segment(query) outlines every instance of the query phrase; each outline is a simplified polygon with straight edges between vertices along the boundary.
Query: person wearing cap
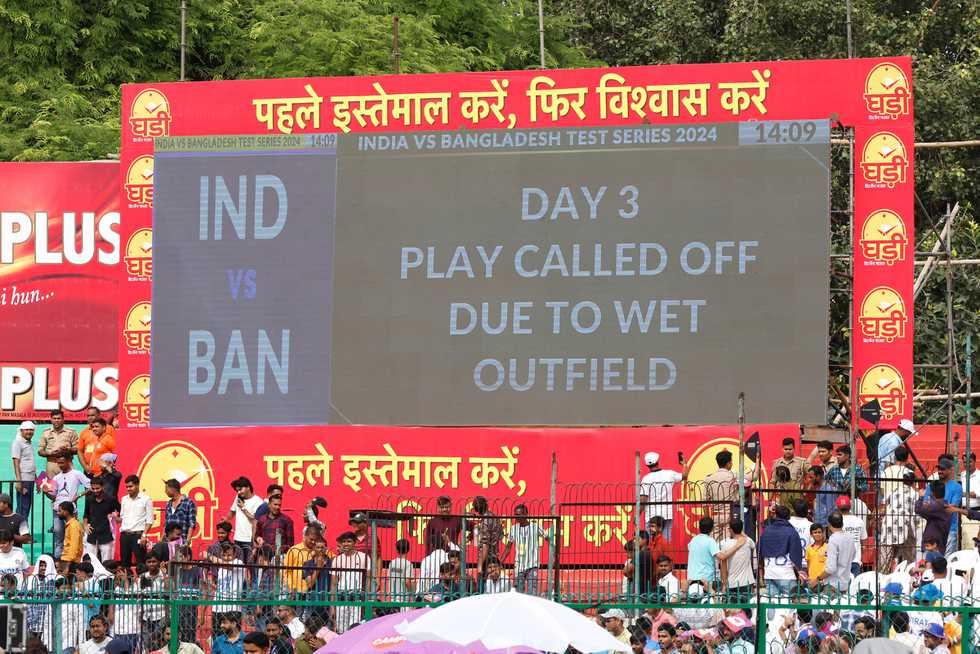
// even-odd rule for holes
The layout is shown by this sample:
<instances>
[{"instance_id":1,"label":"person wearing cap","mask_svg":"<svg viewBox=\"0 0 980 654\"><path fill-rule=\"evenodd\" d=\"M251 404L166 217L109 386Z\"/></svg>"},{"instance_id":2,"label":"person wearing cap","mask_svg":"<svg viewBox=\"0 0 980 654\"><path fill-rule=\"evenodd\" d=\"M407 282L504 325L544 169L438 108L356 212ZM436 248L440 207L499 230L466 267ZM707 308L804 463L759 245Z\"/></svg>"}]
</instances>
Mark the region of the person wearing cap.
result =
<instances>
[{"instance_id":1,"label":"person wearing cap","mask_svg":"<svg viewBox=\"0 0 980 654\"><path fill-rule=\"evenodd\" d=\"M941 622L933 622L928 624L922 633L923 646L922 652L928 652L931 654L949 654L950 650L946 645L946 634Z\"/></svg>"},{"instance_id":2,"label":"person wearing cap","mask_svg":"<svg viewBox=\"0 0 980 654\"><path fill-rule=\"evenodd\" d=\"M367 557L372 559L373 578L377 586L377 589L380 593L380 559L377 554L381 551L380 540L377 533L373 534L374 544L372 548L371 526L365 513L357 512L349 517L349 525L355 537L354 551L363 552Z\"/></svg>"},{"instance_id":3,"label":"person wearing cap","mask_svg":"<svg viewBox=\"0 0 980 654\"><path fill-rule=\"evenodd\" d=\"M99 474L92 478L93 481L97 479L101 480L106 495L119 501L119 493L122 482L122 474L115 467L118 456L114 453L105 453L99 459L100 470Z\"/></svg>"},{"instance_id":4,"label":"person wearing cap","mask_svg":"<svg viewBox=\"0 0 980 654\"><path fill-rule=\"evenodd\" d=\"M42 432L38 445L38 455L47 459L46 472L48 478L53 478L59 471L56 458L60 453L69 452L73 458L77 450L79 439L78 433L73 429L65 426L64 414L60 408L50 412L50 421L52 426Z\"/></svg>"},{"instance_id":5,"label":"person wearing cap","mask_svg":"<svg viewBox=\"0 0 980 654\"><path fill-rule=\"evenodd\" d=\"M954 480L954 469L955 459L950 456L943 456L938 460L937 480L943 482L943 498L948 506L960 507L963 497L963 491L958 481ZM959 525L959 515L955 512L951 512L951 519L949 527L949 536L946 542L945 553L947 557L959 549L958 529ZM931 483L926 488L925 498L929 498L933 491Z\"/></svg>"},{"instance_id":6,"label":"person wearing cap","mask_svg":"<svg viewBox=\"0 0 980 654\"><path fill-rule=\"evenodd\" d=\"M865 518L855 515L851 511L852 506L850 497L846 496L837 497L836 506L842 516L843 522L842 530L850 536L854 542L855 550L851 571L853 575L860 574L861 570L862 554L862 547L863 541L867 539L869 535Z\"/></svg>"},{"instance_id":7,"label":"person wearing cap","mask_svg":"<svg viewBox=\"0 0 980 654\"><path fill-rule=\"evenodd\" d=\"M795 483L798 488L802 485L805 473L808 469L807 460L803 457L796 455L796 441L791 437L787 437L782 440L782 456L774 460L772 464L770 477L775 478L775 471L777 467L782 466L787 468L790 473L790 481Z\"/></svg>"},{"instance_id":8,"label":"person wearing cap","mask_svg":"<svg viewBox=\"0 0 980 654\"><path fill-rule=\"evenodd\" d=\"M708 653L721 654L753 654L755 649L753 644L741 637L746 627L751 626L751 621L740 615L733 615L725 618L718 624L718 640L714 643L709 642L707 647Z\"/></svg>"},{"instance_id":9,"label":"person wearing cap","mask_svg":"<svg viewBox=\"0 0 980 654\"><path fill-rule=\"evenodd\" d=\"M673 504L675 483L686 481L689 473L689 468L681 452L678 452L678 460L682 468L682 472L661 468L660 463L660 453L650 451L644 455L644 463L648 467L648 471L640 481L640 502L645 508L645 517L644 522L648 530L653 516L660 516L664 521L662 532L664 538L667 542L671 541L674 512Z\"/></svg>"},{"instance_id":10,"label":"person wearing cap","mask_svg":"<svg viewBox=\"0 0 980 654\"><path fill-rule=\"evenodd\" d=\"M630 633L625 627L626 614L620 609L613 609L608 610L600 615L603 621L604 628L615 638L620 642L626 645L630 645Z\"/></svg>"},{"instance_id":11,"label":"person wearing cap","mask_svg":"<svg viewBox=\"0 0 980 654\"><path fill-rule=\"evenodd\" d=\"M942 623L942 614L938 611L931 611L922 610L909 612L909 629L912 634L917 637L923 636L930 623ZM942 598L942 593L931 583L923 583L912 595L912 604L921 608L934 607Z\"/></svg>"},{"instance_id":12,"label":"person wearing cap","mask_svg":"<svg viewBox=\"0 0 980 654\"><path fill-rule=\"evenodd\" d=\"M97 409L90 408L89 426L83 430L79 437L77 449L79 461L88 475L95 476L101 474L102 469L100 459L103 454L114 453L116 448L115 431L99 413ZM93 419L91 412L96 412Z\"/></svg>"},{"instance_id":13,"label":"person wearing cap","mask_svg":"<svg viewBox=\"0 0 980 654\"><path fill-rule=\"evenodd\" d=\"M0 496L0 530L4 530L8 531L13 535L14 543L19 546L33 542L30 534L27 520L20 514L13 511L13 504L11 496L3 492Z\"/></svg>"},{"instance_id":14,"label":"person wearing cap","mask_svg":"<svg viewBox=\"0 0 980 654\"><path fill-rule=\"evenodd\" d=\"M907 470L903 481L898 487L883 498L879 513L882 517L881 530L878 535L879 557L879 573L890 574L892 566L903 561L913 561L915 554L915 521L912 517L915 513L915 505L918 495L914 488L914 474Z\"/></svg>"},{"instance_id":15,"label":"person wearing cap","mask_svg":"<svg viewBox=\"0 0 980 654\"><path fill-rule=\"evenodd\" d=\"M17 512L25 521L29 518L32 505L34 491L33 486L37 474L34 450L31 442L35 432L35 424L30 420L21 422L16 436L11 443L11 453L15 481L15 493L17 497Z\"/></svg>"},{"instance_id":16,"label":"person wearing cap","mask_svg":"<svg viewBox=\"0 0 980 654\"><path fill-rule=\"evenodd\" d=\"M911 420L907 419L901 419L895 430L889 432L880 438L877 449L877 457L879 476L884 477L884 472L887 467L895 461L895 451L898 447L902 446L904 442L916 433L915 427Z\"/></svg>"},{"instance_id":17,"label":"person wearing cap","mask_svg":"<svg viewBox=\"0 0 980 654\"><path fill-rule=\"evenodd\" d=\"M242 560L249 561L252 549L256 523L255 513L264 502L263 498L255 494L250 480L243 475L231 482L232 487L236 492L236 497L224 521L230 523L234 520L234 530L232 539L242 550L245 558Z\"/></svg>"}]
</instances>

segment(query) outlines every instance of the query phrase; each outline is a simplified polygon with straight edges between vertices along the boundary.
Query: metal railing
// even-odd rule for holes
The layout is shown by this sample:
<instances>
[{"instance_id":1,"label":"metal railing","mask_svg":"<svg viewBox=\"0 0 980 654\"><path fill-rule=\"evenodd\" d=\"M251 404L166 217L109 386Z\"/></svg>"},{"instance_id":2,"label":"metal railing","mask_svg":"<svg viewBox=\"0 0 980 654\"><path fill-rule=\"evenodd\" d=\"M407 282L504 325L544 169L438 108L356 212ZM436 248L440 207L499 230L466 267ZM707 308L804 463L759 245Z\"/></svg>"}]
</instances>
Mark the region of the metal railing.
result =
<instances>
[{"instance_id":1,"label":"metal railing","mask_svg":"<svg viewBox=\"0 0 980 654\"><path fill-rule=\"evenodd\" d=\"M138 583L134 585L111 579L80 586L51 582L14 592L8 589L0 603L0 611L24 616L24 634L17 629L8 630L4 645L7 652L23 651L23 641L34 637L50 651L61 652L77 648L93 633L92 617L104 617L112 637L130 639L134 654L164 649L175 652L180 643L195 643L207 650L221 634L236 631L266 630L274 615L287 630L292 621L299 620L307 632L301 637L313 641L321 627L341 632L378 615L455 600L456 596L425 600L421 594L405 600L368 589L295 593L245 588L233 593L207 587L192 588L176 583L176 577L167 577L163 584ZM922 631L928 622L953 623L960 642L972 644L964 652L980 649L976 635L980 611L969 596L929 602L912 595L871 596L866 593L791 593L780 596L761 595L735 599L720 590L697 598L680 594L673 596L608 597L598 603L566 602L569 607L594 615L615 607L624 610L637 631L643 624L635 619L646 613L653 621L666 609L681 636L690 639L718 637L701 631L716 626L726 615L741 612L750 617L752 624L741 636L759 652L775 654L807 651L796 639L808 624L824 636L853 641L865 636L855 623L862 617L871 617L877 635ZM462 597L481 591L477 586L462 586L458 595Z\"/></svg>"}]
</instances>

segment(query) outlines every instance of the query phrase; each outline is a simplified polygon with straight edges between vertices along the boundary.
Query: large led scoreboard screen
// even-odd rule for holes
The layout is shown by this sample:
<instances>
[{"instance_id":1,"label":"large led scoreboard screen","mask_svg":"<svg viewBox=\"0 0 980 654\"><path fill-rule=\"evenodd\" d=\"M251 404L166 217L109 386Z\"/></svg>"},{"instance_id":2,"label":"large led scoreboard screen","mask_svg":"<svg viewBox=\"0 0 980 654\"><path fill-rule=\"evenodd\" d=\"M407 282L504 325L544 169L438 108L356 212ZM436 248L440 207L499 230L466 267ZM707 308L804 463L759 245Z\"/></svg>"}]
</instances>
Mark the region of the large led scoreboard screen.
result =
<instances>
[{"instance_id":1,"label":"large led scoreboard screen","mask_svg":"<svg viewBox=\"0 0 980 654\"><path fill-rule=\"evenodd\" d=\"M162 426L245 424L705 424L733 422L736 395L744 391L753 422L824 422L826 403L829 212L829 123L821 119L717 124L434 132L156 138L155 148L151 424Z\"/></svg>"}]
</instances>

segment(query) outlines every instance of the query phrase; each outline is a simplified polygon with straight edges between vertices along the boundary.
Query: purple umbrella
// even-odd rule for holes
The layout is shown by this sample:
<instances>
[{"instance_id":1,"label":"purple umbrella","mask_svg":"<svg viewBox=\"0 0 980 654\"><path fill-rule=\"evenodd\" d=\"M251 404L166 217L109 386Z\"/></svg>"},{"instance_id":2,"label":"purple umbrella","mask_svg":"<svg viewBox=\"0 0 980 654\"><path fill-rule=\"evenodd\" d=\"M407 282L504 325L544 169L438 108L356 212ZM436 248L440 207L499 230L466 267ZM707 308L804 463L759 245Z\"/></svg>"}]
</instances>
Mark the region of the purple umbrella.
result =
<instances>
[{"instance_id":1,"label":"purple umbrella","mask_svg":"<svg viewBox=\"0 0 980 654\"><path fill-rule=\"evenodd\" d=\"M489 650L479 643L462 646L451 643L430 641L417 643L410 642L395 631L395 625L405 622L411 622L431 610L428 606L408 612L391 614L374 619L343 634L317 650L313 654L542 654L539 650L523 647Z\"/></svg>"}]
</instances>

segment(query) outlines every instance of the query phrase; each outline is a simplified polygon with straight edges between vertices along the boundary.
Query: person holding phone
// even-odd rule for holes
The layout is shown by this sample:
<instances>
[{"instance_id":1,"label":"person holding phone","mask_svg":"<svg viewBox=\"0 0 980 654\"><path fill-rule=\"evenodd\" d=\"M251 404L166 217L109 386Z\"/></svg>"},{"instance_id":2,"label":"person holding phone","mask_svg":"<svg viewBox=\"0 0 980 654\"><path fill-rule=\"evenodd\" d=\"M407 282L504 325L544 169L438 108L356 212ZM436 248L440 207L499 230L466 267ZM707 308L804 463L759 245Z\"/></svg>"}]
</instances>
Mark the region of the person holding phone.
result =
<instances>
[{"instance_id":1,"label":"person holding phone","mask_svg":"<svg viewBox=\"0 0 980 654\"><path fill-rule=\"evenodd\" d=\"M682 452L678 451L677 456L682 472L660 468L660 454L656 452L647 452L644 457L644 461L649 471L641 480L639 491L640 501L645 507L645 524L648 530L652 519L656 516L660 516L664 521L662 533L664 538L670 543L674 513L674 483L686 481L689 473L689 467L686 463Z\"/></svg>"},{"instance_id":2,"label":"person holding phone","mask_svg":"<svg viewBox=\"0 0 980 654\"><path fill-rule=\"evenodd\" d=\"M230 523L234 520L234 531L232 536L234 543L240 547L244 556L244 561L250 561L250 555L253 548L253 540L257 521L255 514L259 507L263 504L264 500L254 493L251 481L243 475L231 483L232 488L237 492L232 507L224 521Z\"/></svg>"}]
</instances>

